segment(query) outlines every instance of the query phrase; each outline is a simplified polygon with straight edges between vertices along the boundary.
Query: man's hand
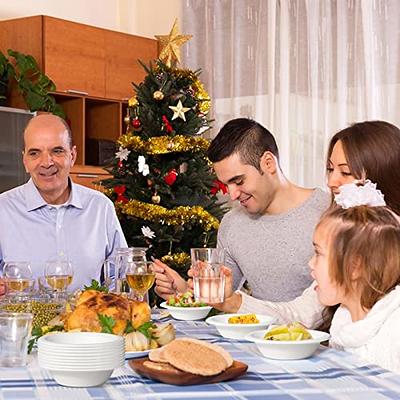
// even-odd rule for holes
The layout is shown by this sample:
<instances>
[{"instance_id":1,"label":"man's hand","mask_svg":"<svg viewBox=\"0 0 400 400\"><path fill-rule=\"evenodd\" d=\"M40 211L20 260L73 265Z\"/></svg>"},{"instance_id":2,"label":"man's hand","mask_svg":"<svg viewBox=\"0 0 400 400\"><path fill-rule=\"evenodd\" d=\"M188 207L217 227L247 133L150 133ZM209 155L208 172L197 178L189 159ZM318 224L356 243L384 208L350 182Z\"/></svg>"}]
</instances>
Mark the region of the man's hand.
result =
<instances>
[{"instance_id":1,"label":"man's hand","mask_svg":"<svg viewBox=\"0 0 400 400\"><path fill-rule=\"evenodd\" d=\"M152 268L155 273L156 280L155 281L156 284L155 291L159 296L166 300L177 293L185 293L188 289L188 285L186 281L175 271L159 260L154 260L153 266Z\"/></svg>"}]
</instances>

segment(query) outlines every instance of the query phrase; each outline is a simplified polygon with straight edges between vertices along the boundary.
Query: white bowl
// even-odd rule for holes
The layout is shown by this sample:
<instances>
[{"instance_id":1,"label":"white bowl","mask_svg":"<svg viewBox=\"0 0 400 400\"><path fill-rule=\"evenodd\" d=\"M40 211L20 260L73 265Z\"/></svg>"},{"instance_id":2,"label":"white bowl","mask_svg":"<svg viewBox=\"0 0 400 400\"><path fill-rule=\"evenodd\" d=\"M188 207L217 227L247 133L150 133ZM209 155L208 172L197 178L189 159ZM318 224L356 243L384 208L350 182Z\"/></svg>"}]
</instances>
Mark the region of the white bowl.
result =
<instances>
[{"instance_id":1,"label":"white bowl","mask_svg":"<svg viewBox=\"0 0 400 400\"><path fill-rule=\"evenodd\" d=\"M171 306L166 303L168 302L164 302L159 305L162 307L168 309L172 317L178 320L197 320L204 319L208 314L213 307L208 306L192 307L181 307Z\"/></svg>"},{"instance_id":2,"label":"white bowl","mask_svg":"<svg viewBox=\"0 0 400 400\"><path fill-rule=\"evenodd\" d=\"M315 330L308 330L312 337L312 339L297 341L281 341L265 340L264 337L267 331L263 330L250 333L245 339L255 343L258 349L262 354L264 356L268 358L283 360L293 360L307 358L313 354L322 342L329 340L330 335L327 333Z\"/></svg>"},{"instance_id":3,"label":"white bowl","mask_svg":"<svg viewBox=\"0 0 400 400\"><path fill-rule=\"evenodd\" d=\"M102 384L106 382L112 374L113 370L91 371L72 371L50 370L53 377L56 382L61 385L71 387L88 387L97 386Z\"/></svg>"},{"instance_id":4,"label":"white bowl","mask_svg":"<svg viewBox=\"0 0 400 400\"><path fill-rule=\"evenodd\" d=\"M230 317L242 315L249 315L247 314L221 314L207 318L206 322L211 325L214 325L221 336L231 339L245 339L246 335L261 328L265 328L274 322L274 317L269 316L265 315L256 314L257 319L261 322L254 324L236 324L228 323L228 320Z\"/></svg>"},{"instance_id":5,"label":"white bowl","mask_svg":"<svg viewBox=\"0 0 400 400\"><path fill-rule=\"evenodd\" d=\"M46 343L47 345L56 347L60 349L89 350L94 348L115 346L119 347L124 341L121 336L105 333L83 332L58 332L43 336L39 339L38 344L42 342Z\"/></svg>"}]
</instances>

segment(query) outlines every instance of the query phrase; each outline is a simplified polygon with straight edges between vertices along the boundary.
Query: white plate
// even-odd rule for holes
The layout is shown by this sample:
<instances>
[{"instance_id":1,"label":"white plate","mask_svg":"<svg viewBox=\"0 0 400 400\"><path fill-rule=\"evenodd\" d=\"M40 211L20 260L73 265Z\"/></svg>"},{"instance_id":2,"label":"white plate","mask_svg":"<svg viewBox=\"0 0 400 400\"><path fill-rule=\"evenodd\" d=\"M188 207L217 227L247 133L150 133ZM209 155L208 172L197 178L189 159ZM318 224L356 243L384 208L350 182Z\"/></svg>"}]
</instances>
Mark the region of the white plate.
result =
<instances>
[{"instance_id":1,"label":"white plate","mask_svg":"<svg viewBox=\"0 0 400 400\"><path fill-rule=\"evenodd\" d=\"M220 334L224 337L231 339L245 339L246 335L253 331L259 330L261 328L266 328L274 322L275 318L267 315L256 314L257 319L261 322L254 324L232 324L227 322L230 317L242 315L248 315L248 313L244 314L237 313L235 314L223 314L214 316L207 318L206 322L211 325L214 325Z\"/></svg>"},{"instance_id":2,"label":"white plate","mask_svg":"<svg viewBox=\"0 0 400 400\"><path fill-rule=\"evenodd\" d=\"M146 350L142 351L133 351L125 352L125 359L129 359L145 357L149 352L151 350Z\"/></svg>"},{"instance_id":3,"label":"white plate","mask_svg":"<svg viewBox=\"0 0 400 400\"><path fill-rule=\"evenodd\" d=\"M297 341L281 341L265 340L264 336L268 330L258 330L260 331L255 331L246 336L246 340L248 340L255 343L262 355L268 358L286 360L290 360L301 359L309 357L313 354L322 342L329 340L330 336L329 334L321 331L313 330L308 330L312 337L312 339Z\"/></svg>"},{"instance_id":4,"label":"white plate","mask_svg":"<svg viewBox=\"0 0 400 400\"><path fill-rule=\"evenodd\" d=\"M204 319L208 314L213 307L208 306L192 307L181 307L171 306L166 303L168 302L164 302L159 305L163 308L167 308L172 317L178 320L197 320Z\"/></svg>"}]
</instances>

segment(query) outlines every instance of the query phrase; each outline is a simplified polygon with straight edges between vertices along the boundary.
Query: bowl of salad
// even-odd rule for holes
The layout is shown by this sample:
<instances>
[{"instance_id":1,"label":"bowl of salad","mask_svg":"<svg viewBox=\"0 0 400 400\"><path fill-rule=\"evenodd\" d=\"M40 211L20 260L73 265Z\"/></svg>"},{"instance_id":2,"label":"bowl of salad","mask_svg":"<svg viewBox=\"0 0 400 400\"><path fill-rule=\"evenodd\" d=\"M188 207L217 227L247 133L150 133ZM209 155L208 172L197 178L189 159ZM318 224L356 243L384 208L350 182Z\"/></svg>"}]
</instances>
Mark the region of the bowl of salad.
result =
<instances>
[{"instance_id":1,"label":"bowl of salad","mask_svg":"<svg viewBox=\"0 0 400 400\"><path fill-rule=\"evenodd\" d=\"M160 306L167 309L172 317L178 320L197 320L204 319L208 314L212 308L205 303L197 302L195 301L194 296L192 292L189 291L184 293L175 295L170 297L167 301L160 304Z\"/></svg>"}]
</instances>

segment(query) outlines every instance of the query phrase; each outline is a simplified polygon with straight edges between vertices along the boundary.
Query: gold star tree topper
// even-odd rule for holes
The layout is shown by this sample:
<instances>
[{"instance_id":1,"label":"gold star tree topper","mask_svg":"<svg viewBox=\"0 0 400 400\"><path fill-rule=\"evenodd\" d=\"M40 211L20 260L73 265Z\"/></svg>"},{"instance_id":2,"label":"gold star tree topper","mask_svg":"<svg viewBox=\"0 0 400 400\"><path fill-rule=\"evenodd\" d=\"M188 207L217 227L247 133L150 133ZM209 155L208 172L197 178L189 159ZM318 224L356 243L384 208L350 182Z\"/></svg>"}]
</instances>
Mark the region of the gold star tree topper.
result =
<instances>
[{"instance_id":1,"label":"gold star tree topper","mask_svg":"<svg viewBox=\"0 0 400 400\"><path fill-rule=\"evenodd\" d=\"M160 52L159 59L163 61L169 68L175 65L180 62L180 47L186 42L191 39L192 35L180 35L178 27L178 21L176 18L169 35L156 35L159 45Z\"/></svg>"}]
</instances>

